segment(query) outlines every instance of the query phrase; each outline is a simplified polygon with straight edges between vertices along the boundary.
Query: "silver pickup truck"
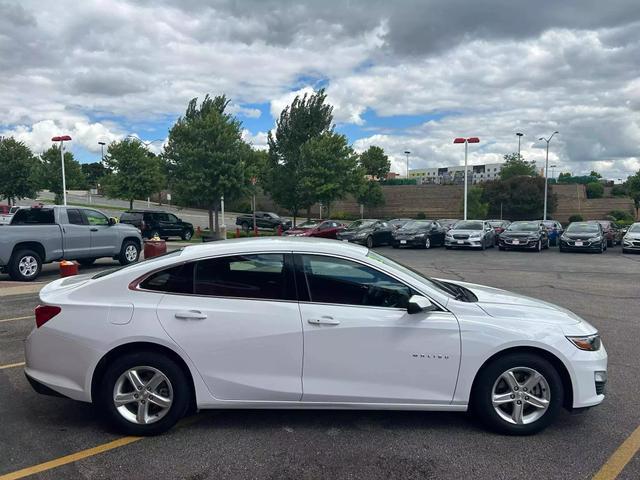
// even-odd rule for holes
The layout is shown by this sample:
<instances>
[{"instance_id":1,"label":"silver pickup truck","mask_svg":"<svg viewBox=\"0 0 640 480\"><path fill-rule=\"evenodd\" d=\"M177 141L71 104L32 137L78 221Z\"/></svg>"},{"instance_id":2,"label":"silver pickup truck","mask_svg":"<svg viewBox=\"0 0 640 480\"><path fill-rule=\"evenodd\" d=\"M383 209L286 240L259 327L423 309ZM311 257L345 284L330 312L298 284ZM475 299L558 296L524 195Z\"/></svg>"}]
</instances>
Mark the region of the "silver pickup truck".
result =
<instances>
[{"instance_id":1,"label":"silver pickup truck","mask_svg":"<svg viewBox=\"0 0 640 480\"><path fill-rule=\"evenodd\" d=\"M22 208L14 214L9 225L0 225L0 271L9 274L12 279L20 281L32 281L40 274L43 264L61 260L76 260L82 265L91 265L97 258L108 257L118 260L123 266L137 261L141 250L142 240L139 231L134 227L116 222L97 210L79 207L41 206L40 207Z\"/></svg>"}]
</instances>

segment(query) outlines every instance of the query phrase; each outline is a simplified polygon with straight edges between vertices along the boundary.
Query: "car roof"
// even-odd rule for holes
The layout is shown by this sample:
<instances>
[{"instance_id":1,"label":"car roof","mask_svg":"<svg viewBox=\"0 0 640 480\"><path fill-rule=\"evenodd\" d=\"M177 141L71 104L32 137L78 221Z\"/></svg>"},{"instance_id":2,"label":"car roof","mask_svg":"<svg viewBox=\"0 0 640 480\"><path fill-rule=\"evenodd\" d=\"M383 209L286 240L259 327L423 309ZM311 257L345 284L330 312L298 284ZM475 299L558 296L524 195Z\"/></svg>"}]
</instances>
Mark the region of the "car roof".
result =
<instances>
[{"instance_id":1,"label":"car roof","mask_svg":"<svg viewBox=\"0 0 640 480\"><path fill-rule=\"evenodd\" d=\"M323 254L334 254L355 257L366 256L368 248L353 244L326 239L289 237L270 237L262 238L253 238L243 238L226 240L193 245L185 247L182 255L182 259L198 258L211 255L239 254L248 253L263 253L289 251L304 252Z\"/></svg>"}]
</instances>

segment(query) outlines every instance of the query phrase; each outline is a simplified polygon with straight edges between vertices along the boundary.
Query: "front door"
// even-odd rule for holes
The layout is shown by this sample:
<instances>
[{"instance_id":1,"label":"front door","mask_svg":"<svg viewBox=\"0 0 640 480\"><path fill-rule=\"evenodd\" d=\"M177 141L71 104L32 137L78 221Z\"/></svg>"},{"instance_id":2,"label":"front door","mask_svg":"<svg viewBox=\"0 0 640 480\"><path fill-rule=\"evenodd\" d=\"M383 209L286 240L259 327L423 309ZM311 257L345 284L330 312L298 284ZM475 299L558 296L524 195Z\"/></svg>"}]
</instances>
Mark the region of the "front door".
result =
<instances>
[{"instance_id":1,"label":"front door","mask_svg":"<svg viewBox=\"0 0 640 480\"><path fill-rule=\"evenodd\" d=\"M452 401L460 362L460 335L457 320L452 314L443 310L408 315L406 308L408 300L415 290L373 267L337 257L296 254L298 285L308 285L308 291L301 292L300 308L303 322L304 348L303 401L315 402L448 404Z\"/></svg>"},{"instance_id":2,"label":"front door","mask_svg":"<svg viewBox=\"0 0 640 480\"><path fill-rule=\"evenodd\" d=\"M82 258L91 257L91 237L90 226L88 225L84 216L79 209L68 208L66 211L68 221L64 223L62 227L64 232L63 238L64 244L64 255L65 259L73 260Z\"/></svg>"},{"instance_id":3,"label":"front door","mask_svg":"<svg viewBox=\"0 0 640 480\"><path fill-rule=\"evenodd\" d=\"M91 257L100 257L116 255L120 249L120 238L117 230L113 228L109 223L109 219L102 213L94 210L84 209L83 211L90 231L91 243Z\"/></svg>"},{"instance_id":4,"label":"front door","mask_svg":"<svg viewBox=\"0 0 640 480\"><path fill-rule=\"evenodd\" d=\"M268 401L299 401L302 394L302 352L303 344L300 314L296 299L290 255L270 253L209 258L174 268L175 272L159 272L143 283L140 287L174 293L164 296L156 309L161 323L168 334L191 358L212 395L219 400ZM172 274L176 280L169 280Z\"/></svg>"}]
</instances>

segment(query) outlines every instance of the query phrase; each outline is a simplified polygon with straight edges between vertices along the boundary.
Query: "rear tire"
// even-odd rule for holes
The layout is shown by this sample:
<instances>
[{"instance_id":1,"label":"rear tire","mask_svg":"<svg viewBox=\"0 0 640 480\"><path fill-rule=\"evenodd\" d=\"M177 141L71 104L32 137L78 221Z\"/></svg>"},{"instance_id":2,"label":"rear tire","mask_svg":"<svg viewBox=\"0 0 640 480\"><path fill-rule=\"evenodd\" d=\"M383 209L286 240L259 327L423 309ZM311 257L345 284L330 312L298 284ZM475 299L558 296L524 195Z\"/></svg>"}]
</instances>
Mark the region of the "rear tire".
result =
<instances>
[{"instance_id":1,"label":"rear tire","mask_svg":"<svg viewBox=\"0 0 640 480\"><path fill-rule=\"evenodd\" d=\"M366 246L370 249L374 247L374 241L372 236L371 235L367 237L366 242Z\"/></svg>"},{"instance_id":2,"label":"rear tire","mask_svg":"<svg viewBox=\"0 0 640 480\"><path fill-rule=\"evenodd\" d=\"M140 254L140 248L138 244L132 240L126 240L122 245L120 253L118 259L121 265L125 266L138 261Z\"/></svg>"},{"instance_id":3,"label":"rear tire","mask_svg":"<svg viewBox=\"0 0 640 480\"><path fill-rule=\"evenodd\" d=\"M187 230L185 231L184 231L181 237L182 240L185 241L190 241L193 235L193 233L191 230Z\"/></svg>"},{"instance_id":4,"label":"rear tire","mask_svg":"<svg viewBox=\"0 0 640 480\"><path fill-rule=\"evenodd\" d=\"M564 397L564 388L559 374L553 365L545 358L529 353L519 353L515 352L497 358L482 368L475 380L471 400L472 409L486 426L500 433L511 435L529 435L540 431L548 426L557 416L562 406Z\"/></svg>"},{"instance_id":5,"label":"rear tire","mask_svg":"<svg viewBox=\"0 0 640 480\"><path fill-rule=\"evenodd\" d=\"M498 247L499 251L504 251L505 249L505 247L499 245Z\"/></svg>"},{"instance_id":6,"label":"rear tire","mask_svg":"<svg viewBox=\"0 0 640 480\"><path fill-rule=\"evenodd\" d=\"M427 249L431 248L431 244L430 237L428 236L426 236L425 241L424 248Z\"/></svg>"},{"instance_id":7,"label":"rear tire","mask_svg":"<svg viewBox=\"0 0 640 480\"><path fill-rule=\"evenodd\" d=\"M8 272L12 279L18 281L27 282L35 280L39 275L42 269L42 260L39 254L32 250L24 249L14 253L10 261Z\"/></svg>"},{"instance_id":8,"label":"rear tire","mask_svg":"<svg viewBox=\"0 0 640 480\"><path fill-rule=\"evenodd\" d=\"M109 366L99 382L99 389L96 402L109 422L122 432L129 435L156 435L167 431L185 415L191 400L191 387L181 367L168 357L155 352L141 351L116 358ZM116 395L125 401L116 406ZM162 382L156 385L151 380L154 376ZM157 404L162 402L162 406Z\"/></svg>"}]
</instances>

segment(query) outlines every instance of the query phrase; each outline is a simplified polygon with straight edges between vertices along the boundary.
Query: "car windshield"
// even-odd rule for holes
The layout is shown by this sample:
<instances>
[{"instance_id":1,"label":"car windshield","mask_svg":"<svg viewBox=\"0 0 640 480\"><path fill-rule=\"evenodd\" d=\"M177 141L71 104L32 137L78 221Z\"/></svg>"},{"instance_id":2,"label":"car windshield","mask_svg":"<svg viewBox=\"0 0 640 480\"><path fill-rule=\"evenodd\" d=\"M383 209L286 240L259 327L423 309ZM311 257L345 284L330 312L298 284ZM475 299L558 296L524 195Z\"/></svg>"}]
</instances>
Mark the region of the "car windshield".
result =
<instances>
[{"instance_id":1,"label":"car windshield","mask_svg":"<svg viewBox=\"0 0 640 480\"><path fill-rule=\"evenodd\" d=\"M555 228L556 226L556 222L554 221L542 221L541 223L546 227Z\"/></svg>"},{"instance_id":2,"label":"car windshield","mask_svg":"<svg viewBox=\"0 0 640 480\"><path fill-rule=\"evenodd\" d=\"M536 222L513 222L507 229L507 231L538 231L540 223Z\"/></svg>"},{"instance_id":3,"label":"car windshield","mask_svg":"<svg viewBox=\"0 0 640 480\"><path fill-rule=\"evenodd\" d=\"M483 222L479 221L460 221L452 228L455 230L483 230Z\"/></svg>"},{"instance_id":4,"label":"car windshield","mask_svg":"<svg viewBox=\"0 0 640 480\"><path fill-rule=\"evenodd\" d=\"M358 220L353 222L349 225L349 229L353 229L370 227L371 226L375 223L375 220Z\"/></svg>"},{"instance_id":5,"label":"car windshield","mask_svg":"<svg viewBox=\"0 0 640 480\"><path fill-rule=\"evenodd\" d=\"M154 263L159 260L163 260L167 258L179 256L183 252L184 248L179 249L165 253L137 263L133 263L125 266L108 269L100 272L91 277L92 279L96 279L104 277L109 275L126 269L133 268L142 264L147 265Z\"/></svg>"},{"instance_id":6,"label":"car windshield","mask_svg":"<svg viewBox=\"0 0 640 480\"><path fill-rule=\"evenodd\" d=\"M489 224L493 227L500 227L504 225L504 221L500 220L496 220L492 221L488 221Z\"/></svg>"},{"instance_id":7,"label":"car windshield","mask_svg":"<svg viewBox=\"0 0 640 480\"><path fill-rule=\"evenodd\" d=\"M640 223L635 223L629 227L628 232L639 233L640 233Z\"/></svg>"},{"instance_id":8,"label":"car windshield","mask_svg":"<svg viewBox=\"0 0 640 480\"><path fill-rule=\"evenodd\" d=\"M411 229L424 228L429 226L432 222L432 220L419 220L415 221L410 221L403 225L402 229L410 230Z\"/></svg>"},{"instance_id":9,"label":"car windshield","mask_svg":"<svg viewBox=\"0 0 640 480\"><path fill-rule=\"evenodd\" d=\"M573 223L568 226L567 231L569 233L595 233L599 232L599 227L598 223Z\"/></svg>"}]
</instances>

